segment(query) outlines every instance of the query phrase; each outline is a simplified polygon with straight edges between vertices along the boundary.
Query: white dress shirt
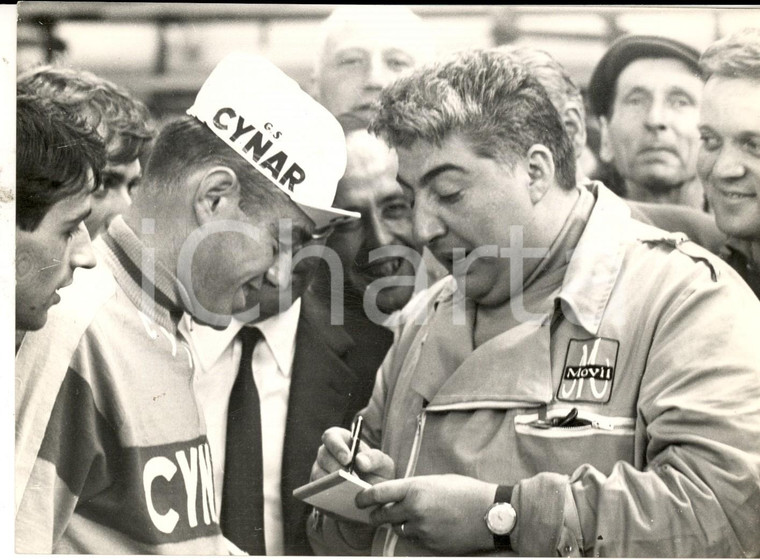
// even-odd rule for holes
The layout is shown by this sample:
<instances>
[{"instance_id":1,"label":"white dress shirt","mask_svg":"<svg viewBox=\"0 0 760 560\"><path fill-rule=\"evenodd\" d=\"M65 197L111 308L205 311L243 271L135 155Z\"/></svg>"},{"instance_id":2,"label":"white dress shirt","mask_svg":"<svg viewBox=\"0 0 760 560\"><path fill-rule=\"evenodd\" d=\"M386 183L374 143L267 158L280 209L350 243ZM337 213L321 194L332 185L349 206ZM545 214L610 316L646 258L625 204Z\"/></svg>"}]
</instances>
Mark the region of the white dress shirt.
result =
<instances>
[{"instance_id":1,"label":"white dress shirt","mask_svg":"<svg viewBox=\"0 0 760 560\"><path fill-rule=\"evenodd\" d=\"M299 298L287 311L256 323L265 338L255 346L252 361L254 379L259 395L262 423L262 441L265 536L267 555L284 555L281 490L281 476L282 458L292 366L295 349L295 338L301 305ZM185 315L179 329L188 341L195 358L195 375L194 384L197 397L205 418L213 460L217 510L221 512L222 487L224 472L227 416L229 397L238 372L242 346L236 335L245 325L233 319L232 324L226 329L221 331L195 324Z\"/></svg>"}]
</instances>

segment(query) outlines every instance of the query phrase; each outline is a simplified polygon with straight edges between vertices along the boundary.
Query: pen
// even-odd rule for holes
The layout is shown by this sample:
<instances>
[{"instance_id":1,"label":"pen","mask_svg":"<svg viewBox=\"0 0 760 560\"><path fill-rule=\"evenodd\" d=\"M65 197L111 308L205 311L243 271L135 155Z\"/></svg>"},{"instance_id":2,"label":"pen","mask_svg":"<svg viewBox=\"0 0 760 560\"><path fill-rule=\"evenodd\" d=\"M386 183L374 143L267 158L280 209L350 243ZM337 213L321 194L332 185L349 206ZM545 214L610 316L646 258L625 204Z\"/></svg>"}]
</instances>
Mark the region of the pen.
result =
<instances>
[{"instance_id":1,"label":"pen","mask_svg":"<svg viewBox=\"0 0 760 560\"><path fill-rule=\"evenodd\" d=\"M348 473L353 475L355 461L359 448L359 442L360 440L363 422L363 417L359 414L352 429L351 459L348 468Z\"/></svg>"}]
</instances>

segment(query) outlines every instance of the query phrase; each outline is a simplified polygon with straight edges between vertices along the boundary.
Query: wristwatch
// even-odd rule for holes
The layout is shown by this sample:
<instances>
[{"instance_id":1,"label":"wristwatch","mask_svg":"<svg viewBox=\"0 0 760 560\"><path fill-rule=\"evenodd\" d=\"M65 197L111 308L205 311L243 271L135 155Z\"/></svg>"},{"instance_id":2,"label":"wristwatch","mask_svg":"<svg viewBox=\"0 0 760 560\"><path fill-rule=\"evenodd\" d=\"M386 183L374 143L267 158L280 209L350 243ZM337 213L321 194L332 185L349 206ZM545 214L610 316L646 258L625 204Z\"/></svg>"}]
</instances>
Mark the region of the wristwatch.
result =
<instances>
[{"instance_id":1,"label":"wristwatch","mask_svg":"<svg viewBox=\"0 0 760 560\"><path fill-rule=\"evenodd\" d=\"M494 502L489 508L484 517L485 522L489 530L493 535L495 548L498 550L511 550L510 535L516 524L517 519L515 510L510 503L513 487L498 485L495 495Z\"/></svg>"}]
</instances>

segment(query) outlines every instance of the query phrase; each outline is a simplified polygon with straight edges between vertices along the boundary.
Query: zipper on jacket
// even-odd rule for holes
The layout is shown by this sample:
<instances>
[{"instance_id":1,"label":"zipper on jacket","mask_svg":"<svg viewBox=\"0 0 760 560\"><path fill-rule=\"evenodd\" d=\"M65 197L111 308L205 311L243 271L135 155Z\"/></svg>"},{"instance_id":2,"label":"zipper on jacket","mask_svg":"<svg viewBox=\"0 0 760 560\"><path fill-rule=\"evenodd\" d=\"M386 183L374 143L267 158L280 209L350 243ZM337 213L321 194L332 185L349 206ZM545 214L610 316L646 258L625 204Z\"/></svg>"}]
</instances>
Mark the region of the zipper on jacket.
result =
<instances>
[{"instance_id":1,"label":"zipper on jacket","mask_svg":"<svg viewBox=\"0 0 760 560\"><path fill-rule=\"evenodd\" d=\"M417 425L408 464L403 478L411 477L415 470L418 458L421 439L426 419L426 409L423 409L417 416ZM385 540L383 551L383 556L394 556L395 549L398 539L398 535L390 528L388 528L388 534Z\"/></svg>"},{"instance_id":2,"label":"zipper on jacket","mask_svg":"<svg viewBox=\"0 0 760 560\"><path fill-rule=\"evenodd\" d=\"M420 442L426 419L426 409L423 409L417 416L417 425L409 461L407 467L404 477L405 478L412 476L413 472L415 471L419 453Z\"/></svg>"}]
</instances>

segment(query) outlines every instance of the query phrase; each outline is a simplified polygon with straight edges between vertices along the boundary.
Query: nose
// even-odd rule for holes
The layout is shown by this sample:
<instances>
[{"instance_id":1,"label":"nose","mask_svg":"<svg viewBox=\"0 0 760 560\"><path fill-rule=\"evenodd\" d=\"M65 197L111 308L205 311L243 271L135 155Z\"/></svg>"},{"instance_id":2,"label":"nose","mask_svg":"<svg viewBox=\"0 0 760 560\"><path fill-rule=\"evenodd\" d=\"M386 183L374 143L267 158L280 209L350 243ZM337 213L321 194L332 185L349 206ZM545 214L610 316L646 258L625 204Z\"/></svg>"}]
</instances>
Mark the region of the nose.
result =
<instances>
[{"instance_id":1,"label":"nose","mask_svg":"<svg viewBox=\"0 0 760 560\"><path fill-rule=\"evenodd\" d=\"M72 244L70 256L70 265L72 270L78 267L85 268L93 268L97 263L97 261L92 246L90 237L84 223L80 223L76 231L72 240Z\"/></svg>"},{"instance_id":2,"label":"nose","mask_svg":"<svg viewBox=\"0 0 760 560\"><path fill-rule=\"evenodd\" d=\"M280 250L275 257L273 264L269 268L266 273L266 277L269 282L275 286L281 288L287 288L290 284L292 276L291 272L292 268L292 254L290 250Z\"/></svg>"},{"instance_id":3,"label":"nose","mask_svg":"<svg viewBox=\"0 0 760 560\"><path fill-rule=\"evenodd\" d=\"M393 244L395 240L395 235L387 222L374 210L365 214L365 234L366 244L372 249L387 246Z\"/></svg>"},{"instance_id":4,"label":"nose","mask_svg":"<svg viewBox=\"0 0 760 560\"><path fill-rule=\"evenodd\" d=\"M385 62L381 53L376 53L370 58L366 86L371 89L381 89L390 84L394 77L394 74L390 70Z\"/></svg>"},{"instance_id":5,"label":"nose","mask_svg":"<svg viewBox=\"0 0 760 560\"><path fill-rule=\"evenodd\" d=\"M712 170L713 174L722 179L732 179L741 177L745 174L745 169L741 159L731 145L725 145L720 151L717 156Z\"/></svg>"},{"instance_id":6,"label":"nose","mask_svg":"<svg viewBox=\"0 0 760 560\"><path fill-rule=\"evenodd\" d=\"M444 224L433 208L428 207L422 200L418 200L415 204L413 211L413 231L416 242L425 246L429 246L437 239L445 235L446 229Z\"/></svg>"},{"instance_id":7,"label":"nose","mask_svg":"<svg viewBox=\"0 0 760 560\"><path fill-rule=\"evenodd\" d=\"M660 99L653 99L648 108L645 119L645 126L651 130L664 130L666 127L667 112L664 101Z\"/></svg>"},{"instance_id":8,"label":"nose","mask_svg":"<svg viewBox=\"0 0 760 560\"><path fill-rule=\"evenodd\" d=\"M131 206L132 201L129 189L127 185L124 185L119 188L118 194L124 205L127 207Z\"/></svg>"}]
</instances>

